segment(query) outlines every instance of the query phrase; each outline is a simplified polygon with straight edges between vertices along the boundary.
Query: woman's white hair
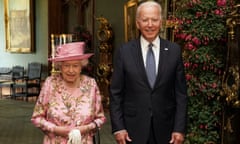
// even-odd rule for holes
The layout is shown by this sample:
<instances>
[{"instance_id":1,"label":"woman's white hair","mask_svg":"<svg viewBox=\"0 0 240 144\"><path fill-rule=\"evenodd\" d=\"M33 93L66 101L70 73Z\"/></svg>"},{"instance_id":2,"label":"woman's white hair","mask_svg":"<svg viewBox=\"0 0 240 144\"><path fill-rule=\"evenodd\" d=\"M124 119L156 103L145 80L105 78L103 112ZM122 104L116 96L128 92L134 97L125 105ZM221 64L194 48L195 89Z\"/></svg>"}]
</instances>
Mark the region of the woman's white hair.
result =
<instances>
[{"instance_id":1,"label":"woman's white hair","mask_svg":"<svg viewBox=\"0 0 240 144\"><path fill-rule=\"evenodd\" d=\"M137 7L136 14L136 19L139 19L140 17L140 12L143 7L157 7L159 11L160 21L162 18L162 8L160 4L158 2L154 1L147 1L140 3L141 4Z\"/></svg>"},{"instance_id":2,"label":"woman's white hair","mask_svg":"<svg viewBox=\"0 0 240 144\"><path fill-rule=\"evenodd\" d=\"M89 60L87 59L81 59L83 60L79 60L81 64L81 66L82 68L87 66L89 62ZM62 62L56 62L55 64L55 68L58 70L60 70L60 68L62 64Z\"/></svg>"},{"instance_id":3,"label":"woman's white hair","mask_svg":"<svg viewBox=\"0 0 240 144\"><path fill-rule=\"evenodd\" d=\"M88 65L89 61L88 59L82 59L81 61L80 59L81 65L82 67L86 67Z\"/></svg>"}]
</instances>

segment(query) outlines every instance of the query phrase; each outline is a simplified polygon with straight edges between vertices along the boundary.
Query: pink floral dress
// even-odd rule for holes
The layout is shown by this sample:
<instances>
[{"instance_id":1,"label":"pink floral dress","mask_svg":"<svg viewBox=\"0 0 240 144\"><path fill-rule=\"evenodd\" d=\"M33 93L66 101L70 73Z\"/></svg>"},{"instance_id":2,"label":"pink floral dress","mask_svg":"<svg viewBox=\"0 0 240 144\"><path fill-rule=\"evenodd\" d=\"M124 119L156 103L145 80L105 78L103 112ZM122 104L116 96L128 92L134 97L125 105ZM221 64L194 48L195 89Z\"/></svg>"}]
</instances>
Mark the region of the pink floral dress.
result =
<instances>
[{"instance_id":1,"label":"pink floral dress","mask_svg":"<svg viewBox=\"0 0 240 144\"><path fill-rule=\"evenodd\" d=\"M50 131L56 126L64 126L75 127L88 124L94 121L97 123L98 127L102 126L106 120L103 109L101 101L101 96L96 82L94 79L84 75L81 76L80 84L79 87L71 90L67 87L66 87L60 74L58 75L54 75L47 78L43 86L40 94L35 106L31 120L34 125L44 131ZM66 137L56 136L52 133L44 135L43 144L67 144L68 138ZM92 140L93 134L89 133L82 136L82 144L92 144L93 142Z\"/></svg>"}]
</instances>

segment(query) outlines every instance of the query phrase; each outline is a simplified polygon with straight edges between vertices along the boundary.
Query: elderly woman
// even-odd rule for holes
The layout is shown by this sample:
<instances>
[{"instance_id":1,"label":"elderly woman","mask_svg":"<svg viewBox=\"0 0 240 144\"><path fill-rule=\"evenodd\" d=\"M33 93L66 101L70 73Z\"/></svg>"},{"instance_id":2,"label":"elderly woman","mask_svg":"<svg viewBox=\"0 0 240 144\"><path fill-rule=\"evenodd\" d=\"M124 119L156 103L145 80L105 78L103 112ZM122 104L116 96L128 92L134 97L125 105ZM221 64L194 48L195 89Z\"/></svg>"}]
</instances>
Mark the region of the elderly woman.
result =
<instances>
[{"instance_id":1,"label":"elderly woman","mask_svg":"<svg viewBox=\"0 0 240 144\"><path fill-rule=\"evenodd\" d=\"M81 73L82 68L87 65L89 57L94 54L84 54L84 50L85 44L82 42L74 42L60 46L57 51L56 57L49 60L55 62L59 65L60 73L48 77L45 82L43 86L40 94L35 106L31 120L34 125L42 130L45 134L43 142L45 144L93 144L93 136L96 129L101 127L106 120L102 106L100 93L96 81L92 78L82 74Z\"/></svg>"}]
</instances>

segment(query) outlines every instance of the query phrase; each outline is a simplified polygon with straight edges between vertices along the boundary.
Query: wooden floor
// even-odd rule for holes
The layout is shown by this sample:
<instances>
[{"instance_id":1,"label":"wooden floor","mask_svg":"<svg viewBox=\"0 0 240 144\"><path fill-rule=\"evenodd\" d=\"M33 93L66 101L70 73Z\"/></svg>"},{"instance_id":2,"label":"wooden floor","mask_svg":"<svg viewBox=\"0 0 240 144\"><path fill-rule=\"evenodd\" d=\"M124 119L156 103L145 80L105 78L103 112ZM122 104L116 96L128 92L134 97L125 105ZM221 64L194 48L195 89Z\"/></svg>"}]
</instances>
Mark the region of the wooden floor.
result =
<instances>
[{"instance_id":1,"label":"wooden floor","mask_svg":"<svg viewBox=\"0 0 240 144\"><path fill-rule=\"evenodd\" d=\"M43 135L41 131L35 127L34 127L30 121L30 120L32 113L33 108L35 103L35 99L31 99L27 102L22 100L14 100L9 98L5 96L3 96L0 100L0 144L42 144L42 139ZM108 119L106 123L102 128L100 131L101 143L102 144L116 144L116 143L111 132L111 127L108 112L104 112Z\"/></svg>"}]
</instances>

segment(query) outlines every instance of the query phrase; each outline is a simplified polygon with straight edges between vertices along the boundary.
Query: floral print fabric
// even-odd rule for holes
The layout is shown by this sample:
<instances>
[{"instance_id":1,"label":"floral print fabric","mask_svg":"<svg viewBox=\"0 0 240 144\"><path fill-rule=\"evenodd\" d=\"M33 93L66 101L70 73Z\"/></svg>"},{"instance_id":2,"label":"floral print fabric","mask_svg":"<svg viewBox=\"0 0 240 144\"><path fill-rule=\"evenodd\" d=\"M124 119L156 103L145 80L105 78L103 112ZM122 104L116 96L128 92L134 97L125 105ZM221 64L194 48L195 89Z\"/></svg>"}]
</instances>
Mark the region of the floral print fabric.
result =
<instances>
[{"instance_id":1,"label":"floral print fabric","mask_svg":"<svg viewBox=\"0 0 240 144\"><path fill-rule=\"evenodd\" d=\"M68 137L55 136L51 131L56 126L66 126L74 128L79 126L86 125L94 121L97 123L98 127L101 127L106 120L103 109L101 101L101 96L97 84L94 79L84 75L81 75L81 79L78 88L70 88L65 85L63 80L60 74L58 75L54 75L47 78L43 86L40 94L35 106L31 121L34 125L42 130L45 134L43 142L45 144L67 144ZM82 144L92 144L92 138L93 134L89 133L82 136Z\"/></svg>"}]
</instances>

